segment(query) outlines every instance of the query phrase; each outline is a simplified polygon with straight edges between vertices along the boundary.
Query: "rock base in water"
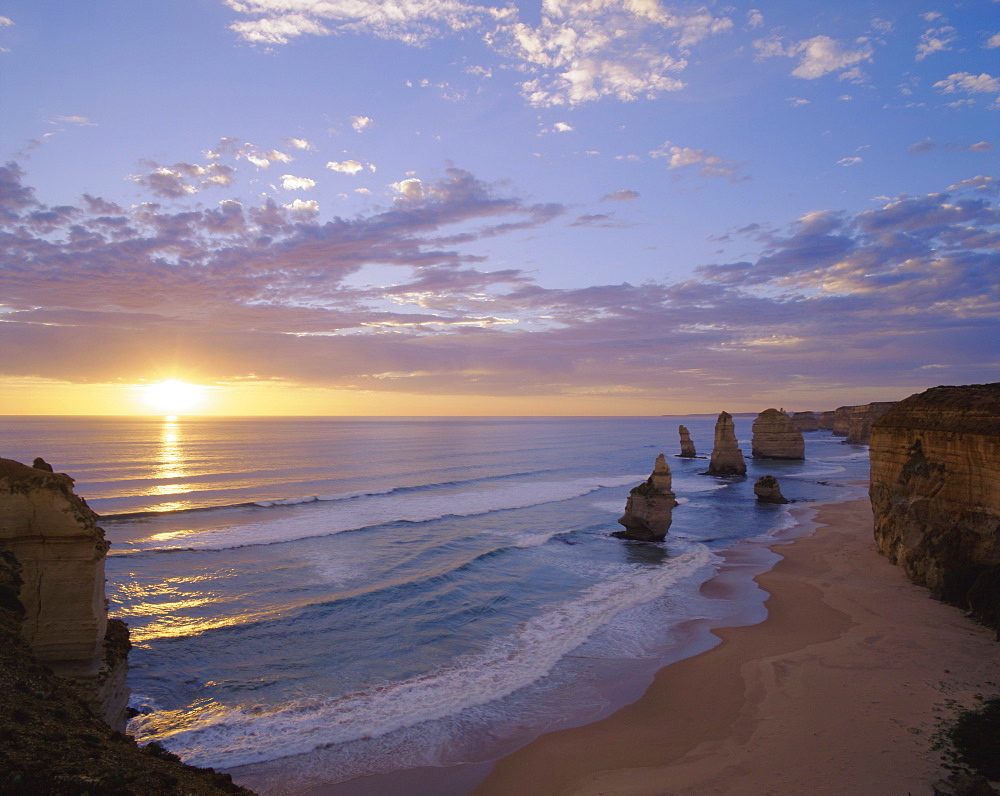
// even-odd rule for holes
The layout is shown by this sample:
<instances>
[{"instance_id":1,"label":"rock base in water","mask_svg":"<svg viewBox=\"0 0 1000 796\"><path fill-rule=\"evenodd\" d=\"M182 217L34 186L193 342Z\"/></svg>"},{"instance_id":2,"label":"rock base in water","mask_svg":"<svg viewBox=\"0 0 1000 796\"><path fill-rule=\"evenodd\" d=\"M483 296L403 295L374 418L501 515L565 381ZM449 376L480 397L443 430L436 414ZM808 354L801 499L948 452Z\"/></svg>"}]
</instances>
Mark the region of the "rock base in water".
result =
<instances>
[{"instance_id":1,"label":"rock base in water","mask_svg":"<svg viewBox=\"0 0 1000 796\"><path fill-rule=\"evenodd\" d=\"M786 504L790 502L781 493L778 481L774 476L767 475L758 479L754 486L754 491L758 502L777 504Z\"/></svg>"},{"instance_id":2,"label":"rock base in water","mask_svg":"<svg viewBox=\"0 0 1000 796\"><path fill-rule=\"evenodd\" d=\"M613 533L616 537L646 541L658 541L665 537L672 522L672 509L678 505L672 489L672 475L664 456L660 454L656 460L653 472L647 481L632 489L628 498L624 514L618 521L626 530Z\"/></svg>"}]
</instances>

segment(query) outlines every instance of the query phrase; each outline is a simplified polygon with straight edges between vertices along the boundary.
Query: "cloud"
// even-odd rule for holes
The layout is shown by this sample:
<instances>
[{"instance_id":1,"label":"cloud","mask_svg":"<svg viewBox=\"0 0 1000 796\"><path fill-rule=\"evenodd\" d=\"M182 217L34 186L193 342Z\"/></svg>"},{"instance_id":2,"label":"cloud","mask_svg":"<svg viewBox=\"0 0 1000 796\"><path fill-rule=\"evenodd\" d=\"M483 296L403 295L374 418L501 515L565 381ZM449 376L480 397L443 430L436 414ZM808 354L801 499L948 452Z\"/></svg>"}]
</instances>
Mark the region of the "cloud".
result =
<instances>
[{"instance_id":1,"label":"cloud","mask_svg":"<svg viewBox=\"0 0 1000 796\"><path fill-rule=\"evenodd\" d=\"M283 189L287 191L296 190L308 190L313 188L317 184L314 180L304 177L298 177L288 174L281 176L281 185Z\"/></svg>"},{"instance_id":2,"label":"cloud","mask_svg":"<svg viewBox=\"0 0 1000 796\"><path fill-rule=\"evenodd\" d=\"M352 129L359 133L363 131L373 124L373 119L366 116L351 116L350 119Z\"/></svg>"},{"instance_id":3,"label":"cloud","mask_svg":"<svg viewBox=\"0 0 1000 796\"><path fill-rule=\"evenodd\" d=\"M75 115L69 116L58 116L52 121L49 123L54 124L59 123L70 124L78 126L98 126L86 117Z\"/></svg>"},{"instance_id":4,"label":"cloud","mask_svg":"<svg viewBox=\"0 0 1000 796\"><path fill-rule=\"evenodd\" d=\"M544 288L527 271L490 265L477 242L541 226L566 213L562 206L531 204L458 168L433 181L409 177L396 184L405 201L355 218L319 223L307 202L295 200L288 209L268 199L255 207L228 200L207 210L193 197L180 197L191 206L169 211L152 201L125 209L93 195L66 207L42 204L15 163L0 168L0 267L6 310L0 317L0 371L4 376L115 382L147 378L157 362L185 361L195 378L222 382L246 378L343 389L462 395L571 395L608 393L717 402L742 396L775 396L804 388L829 397L828 385L882 384L923 390L926 367L946 363L936 379L972 383L995 368L1000 315L998 183L994 177L977 176L935 193L898 197L860 214L819 208L782 230L750 224L743 230L758 249L737 261L701 266L690 280ZM593 214L572 221L592 227L614 223L609 215ZM396 267L397 278L367 276Z\"/></svg>"},{"instance_id":5,"label":"cloud","mask_svg":"<svg viewBox=\"0 0 1000 796\"><path fill-rule=\"evenodd\" d=\"M305 150L314 150L315 148L308 140L296 138L285 139L289 145L296 149Z\"/></svg>"},{"instance_id":6,"label":"cloud","mask_svg":"<svg viewBox=\"0 0 1000 796\"><path fill-rule=\"evenodd\" d=\"M634 190L626 189L622 189L601 197L601 201L633 201L639 198L640 194Z\"/></svg>"},{"instance_id":7,"label":"cloud","mask_svg":"<svg viewBox=\"0 0 1000 796\"><path fill-rule=\"evenodd\" d=\"M861 157L855 156L843 158L837 161L837 164L846 167L855 165L859 164L864 161Z\"/></svg>"},{"instance_id":8,"label":"cloud","mask_svg":"<svg viewBox=\"0 0 1000 796\"><path fill-rule=\"evenodd\" d=\"M763 26L764 22L763 14L757 9L749 9L746 15L747 23L747 27L751 29L755 29Z\"/></svg>"},{"instance_id":9,"label":"cloud","mask_svg":"<svg viewBox=\"0 0 1000 796\"><path fill-rule=\"evenodd\" d=\"M976 75L966 72L952 73L947 78L934 83L933 87L946 94L961 92L969 94L995 94L1000 93L1000 79L993 77L986 73Z\"/></svg>"},{"instance_id":10,"label":"cloud","mask_svg":"<svg viewBox=\"0 0 1000 796\"><path fill-rule=\"evenodd\" d=\"M201 190L212 187L225 187L232 184L236 171L233 167L217 162L203 166L198 164L183 162L176 163L171 166L166 166L150 161L150 171L143 175L134 175L129 179L146 187L155 195L162 198L175 199L196 194Z\"/></svg>"},{"instance_id":11,"label":"cloud","mask_svg":"<svg viewBox=\"0 0 1000 796\"><path fill-rule=\"evenodd\" d=\"M923 154L928 153L936 149L936 144L932 139L928 138L909 146L908 151L911 154Z\"/></svg>"},{"instance_id":12,"label":"cloud","mask_svg":"<svg viewBox=\"0 0 1000 796\"><path fill-rule=\"evenodd\" d=\"M992 34L983 46L988 49L1000 48L1000 32Z\"/></svg>"},{"instance_id":13,"label":"cloud","mask_svg":"<svg viewBox=\"0 0 1000 796\"><path fill-rule=\"evenodd\" d=\"M553 131L558 132L566 132L573 131L575 128L571 125L567 123L563 122L556 122L553 126Z\"/></svg>"},{"instance_id":14,"label":"cloud","mask_svg":"<svg viewBox=\"0 0 1000 796\"><path fill-rule=\"evenodd\" d=\"M916 60L921 61L933 53L951 50L951 46L958 38L956 29L950 26L943 26L929 29L923 33L917 47Z\"/></svg>"},{"instance_id":15,"label":"cloud","mask_svg":"<svg viewBox=\"0 0 1000 796\"><path fill-rule=\"evenodd\" d=\"M737 181L738 167L735 163L710 153L703 149L696 149L688 147L681 147L666 141L661 147L648 153L654 158L666 159L668 163L667 168L671 171L682 169L695 169L700 176L709 177L723 177L733 181Z\"/></svg>"},{"instance_id":16,"label":"cloud","mask_svg":"<svg viewBox=\"0 0 1000 796\"><path fill-rule=\"evenodd\" d=\"M4 16L0 16L0 29L7 27L13 26L15 23L9 18Z\"/></svg>"},{"instance_id":17,"label":"cloud","mask_svg":"<svg viewBox=\"0 0 1000 796\"><path fill-rule=\"evenodd\" d=\"M326 164L326 168L342 173L351 175L355 175L362 171L364 167L361 163L355 160L346 160L341 162L330 161Z\"/></svg>"},{"instance_id":18,"label":"cloud","mask_svg":"<svg viewBox=\"0 0 1000 796\"><path fill-rule=\"evenodd\" d=\"M790 97L785 100L794 106L797 107L810 104L812 102L807 99L795 97Z\"/></svg>"},{"instance_id":19,"label":"cloud","mask_svg":"<svg viewBox=\"0 0 1000 796\"><path fill-rule=\"evenodd\" d=\"M314 200L306 200L296 199L293 202L283 205L284 209L298 213L307 213L311 214L318 213L319 209L318 203Z\"/></svg>"},{"instance_id":20,"label":"cloud","mask_svg":"<svg viewBox=\"0 0 1000 796\"><path fill-rule=\"evenodd\" d=\"M873 50L869 43L863 42L855 49L848 49L831 37L824 35L818 35L808 39L786 45L780 38L775 36L755 41L753 45L757 52L757 59L776 57L799 58L799 64L790 72L794 76L802 79L813 80L836 71L847 70L845 79L861 81L865 78L857 65L872 60Z\"/></svg>"}]
</instances>

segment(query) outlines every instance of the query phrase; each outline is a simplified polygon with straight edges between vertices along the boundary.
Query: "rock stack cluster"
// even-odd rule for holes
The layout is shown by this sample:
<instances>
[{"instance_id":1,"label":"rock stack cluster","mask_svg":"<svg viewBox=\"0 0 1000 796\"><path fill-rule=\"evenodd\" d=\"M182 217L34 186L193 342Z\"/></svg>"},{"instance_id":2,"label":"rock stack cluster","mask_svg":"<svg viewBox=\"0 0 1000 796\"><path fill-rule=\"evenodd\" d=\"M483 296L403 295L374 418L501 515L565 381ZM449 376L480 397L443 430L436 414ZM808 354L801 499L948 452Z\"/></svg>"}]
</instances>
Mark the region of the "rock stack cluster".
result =
<instances>
[{"instance_id":1,"label":"rock stack cluster","mask_svg":"<svg viewBox=\"0 0 1000 796\"><path fill-rule=\"evenodd\" d=\"M937 598L967 609L1000 631L1000 383L959 387L936 387L895 404L873 425L870 447L871 469L870 494L874 515L875 541L880 552L902 568L911 581L928 587Z\"/></svg>"},{"instance_id":2,"label":"rock stack cluster","mask_svg":"<svg viewBox=\"0 0 1000 796\"><path fill-rule=\"evenodd\" d=\"M73 480L66 475L0 458L0 547L10 551L19 563L23 582L18 596L25 610L21 632L36 657L57 675L70 681L95 714L113 727L123 730L129 693L126 683L128 642L128 629L118 620L108 620L104 588L104 562L108 546L102 529L96 525L97 515L73 491Z\"/></svg>"},{"instance_id":3,"label":"rock stack cluster","mask_svg":"<svg viewBox=\"0 0 1000 796\"><path fill-rule=\"evenodd\" d=\"M656 459L653 472L647 480L630 491L624 514L618 521L626 529L615 534L619 537L646 541L663 540L672 522L672 510L677 504L676 498L672 490L672 475L664 456L660 454Z\"/></svg>"},{"instance_id":4,"label":"rock stack cluster","mask_svg":"<svg viewBox=\"0 0 1000 796\"><path fill-rule=\"evenodd\" d=\"M715 428L714 444L709 466L705 474L720 476L746 476L746 463L735 434L735 427L731 415L724 411L719 414Z\"/></svg>"},{"instance_id":5,"label":"rock stack cluster","mask_svg":"<svg viewBox=\"0 0 1000 796\"><path fill-rule=\"evenodd\" d=\"M697 456L695 445L691 439L689 431L683 424L679 426L680 445L681 451L679 456L686 458L696 458Z\"/></svg>"},{"instance_id":6,"label":"rock stack cluster","mask_svg":"<svg viewBox=\"0 0 1000 796\"><path fill-rule=\"evenodd\" d=\"M801 432L786 413L770 407L759 414L753 424L752 453L753 458L788 459L804 459L804 440Z\"/></svg>"}]
</instances>

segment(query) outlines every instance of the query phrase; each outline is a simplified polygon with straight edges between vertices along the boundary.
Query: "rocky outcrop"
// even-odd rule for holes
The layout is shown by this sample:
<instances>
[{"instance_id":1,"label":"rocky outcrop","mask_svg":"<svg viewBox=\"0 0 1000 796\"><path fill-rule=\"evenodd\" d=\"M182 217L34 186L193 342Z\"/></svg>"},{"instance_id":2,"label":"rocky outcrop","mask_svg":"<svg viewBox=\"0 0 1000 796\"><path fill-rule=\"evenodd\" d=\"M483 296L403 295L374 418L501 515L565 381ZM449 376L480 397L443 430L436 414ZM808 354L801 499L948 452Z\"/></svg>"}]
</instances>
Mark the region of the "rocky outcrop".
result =
<instances>
[{"instance_id":1,"label":"rocky outcrop","mask_svg":"<svg viewBox=\"0 0 1000 796\"><path fill-rule=\"evenodd\" d=\"M790 502L782 495L778 481L774 476L767 475L758 479L754 486L754 491L758 502L777 504L786 504Z\"/></svg>"},{"instance_id":2,"label":"rocky outcrop","mask_svg":"<svg viewBox=\"0 0 1000 796\"><path fill-rule=\"evenodd\" d=\"M852 406L842 406L834 410L833 422L831 428L833 436L848 436L850 415L851 411L857 407Z\"/></svg>"},{"instance_id":3,"label":"rocky outcrop","mask_svg":"<svg viewBox=\"0 0 1000 796\"><path fill-rule=\"evenodd\" d=\"M872 424L892 407L895 402L876 402L853 408L848 417L848 430L846 444L870 444Z\"/></svg>"},{"instance_id":4,"label":"rocky outcrop","mask_svg":"<svg viewBox=\"0 0 1000 796\"><path fill-rule=\"evenodd\" d=\"M820 413L818 420L819 429L824 430L833 430L834 426L835 411L831 410L829 411L825 411Z\"/></svg>"},{"instance_id":5,"label":"rocky outcrop","mask_svg":"<svg viewBox=\"0 0 1000 796\"><path fill-rule=\"evenodd\" d=\"M22 569L12 553L0 549L0 793L13 796L42 794L81 795L185 796L235 793L250 795L250 791L235 785L229 775L185 765L155 744L140 749L132 739L104 724L81 700L73 686L36 660L21 630L27 612L19 596L23 591Z\"/></svg>"},{"instance_id":6,"label":"rocky outcrop","mask_svg":"<svg viewBox=\"0 0 1000 796\"><path fill-rule=\"evenodd\" d=\"M677 504L676 498L672 490L672 478L670 469L662 453L656 459L653 472L645 482L631 490L626 505L624 514L618 521L626 530L614 533L618 537L648 541L663 540L672 522L672 510Z\"/></svg>"},{"instance_id":7,"label":"rocky outcrop","mask_svg":"<svg viewBox=\"0 0 1000 796\"><path fill-rule=\"evenodd\" d=\"M731 415L724 411L719 416L716 423L713 449L707 474L721 476L737 475L746 476L746 463L737 441L735 433L735 427Z\"/></svg>"},{"instance_id":8,"label":"rocky outcrop","mask_svg":"<svg viewBox=\"0 0 1000 796\"><path fill-rule=\"evenodd\" d=\"M894 402L874 402L861 405L853 405L838 407L835 411L831 430L835 436L842 436L847 437L846 442L850 444L870 444L870 431L872 423L888 411L892 406Z\"/></svg>"},{"instance_id":9,"label":"rocky outcrop","mask_svg":"<svg viewBox=\"0 0 1000 796\"><path fill-rule=\"evenodd\" d=\"M815 414L811 411L794 412L791 417L793 424L802 432L811 432L819 429L819 421Z\"/></svg>"},{"instance_id":10,"label":"rocky outcrop","mask_svg":"<svg viewBox=\"0 0 1000 796\"><path fill-rule=\"evenodd\" d=\"M683 424L679 426L680 445L681 451L679 456L686 458L696 458L697 456L695 445L691 439L689 431Z\"/></svg>"},{"instance_id":11,"label":"rocky outcrop","mask_svg":"<svg viewBox=\"0 0 1000 796\"><path fill-rule=\"evenodd\" d=\"M799 460L804 458L804 440L801 432L786 413L770 407L759 414L752 426L752 458Z\"/></svg>"},{"instance_id":12,"label":"rocky outcrop","mask_svg":"<svg viewBox=\"0 0 1000 796\"><path fill-rule=\"evenodd\" d=\"M909 579L930 589L938 598L969 610L991 626L1000 629L1000 383L996 384L934 388L900 401L873 424L870 447L871 469L870 494L874 515L874 534L879 551L902 568Z\"/></svg>"},{"instance_id":13,"label":"rocky outcrop","mask_svg":"<svg viewBox=\"0 0 1000 796\"><path fill-rule=\"evenodd\" d=\"M20 564L23 583L18 596L25 610L21 632L36 658L61 677L68 680L91 709L111 726L123 730L129 693L125 681L129 643L127 630L122 623L108 620L104 588L104 561L108 546L102 529L97 526L97 516L73 491L73 481L69 476L22 464L12 460L0 459L0 546L12 552Z\"/></svg>"}]
</instances>

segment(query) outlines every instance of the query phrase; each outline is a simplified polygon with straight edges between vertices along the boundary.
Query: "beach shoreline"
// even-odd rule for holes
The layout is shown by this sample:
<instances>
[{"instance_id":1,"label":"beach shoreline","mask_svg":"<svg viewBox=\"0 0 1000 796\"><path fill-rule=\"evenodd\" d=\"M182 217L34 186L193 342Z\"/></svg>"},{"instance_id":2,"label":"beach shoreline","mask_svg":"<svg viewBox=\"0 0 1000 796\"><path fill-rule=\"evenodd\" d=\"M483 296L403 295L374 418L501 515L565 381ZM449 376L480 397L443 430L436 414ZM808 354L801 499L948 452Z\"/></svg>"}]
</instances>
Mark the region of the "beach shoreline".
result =
<instances>
[{"instance_id":1,"label":"beach shoreline","mask_svg":"<svg viewBox=\"0 0 1000 796\"><path fill-rule=\"evenodd\" d=\"M495 763L489 775L472 791L476 796L582 794L791 794L795 793L932 794L932 784L945 776L939 753L930 749L938 718L950 715L949 704L973 706L976 694L996 693L1000 679L1000 651L989 632L952 607L934 601L874 550L870 504L864 499L820 506L816 532L780 546L781 560L754 579L769 593L767 618L759 624L712 630L723 642L705 652L662 668L641 699L594 723L544 735Z\"/></svg>"}]
</instances>

